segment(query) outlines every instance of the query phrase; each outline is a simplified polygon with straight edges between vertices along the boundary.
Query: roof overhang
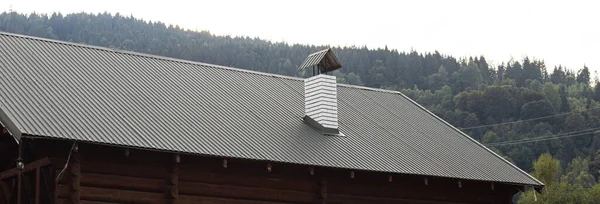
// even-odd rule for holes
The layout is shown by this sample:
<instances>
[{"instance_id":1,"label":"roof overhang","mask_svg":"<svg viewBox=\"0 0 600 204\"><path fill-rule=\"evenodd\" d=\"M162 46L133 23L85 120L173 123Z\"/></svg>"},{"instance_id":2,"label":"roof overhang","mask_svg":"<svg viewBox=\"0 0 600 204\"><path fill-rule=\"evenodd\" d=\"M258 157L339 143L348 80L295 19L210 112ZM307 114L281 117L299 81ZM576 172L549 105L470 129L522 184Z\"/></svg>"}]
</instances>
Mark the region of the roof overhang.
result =
<instances>
[{"instance_id":1,"label":"roof overhang","mask_svg":"<svg viewBox=\"0 0 600 204\"><path fill-rule=\"evenodd\" d=\"M2 126L2 128L6 128L6 129L10 135L14 138L17 143L20 141L22 133L16 124L14 124L12 118L0 108L0 123Z\"/></svg>"},{"instance_id":2,"label":"roof overhang","mask_svg":"<svg viewBox=\"0 0 600 204\"><path fill-rule=\"evenodd\" d=\"M45 136L37 135L31 135L23 132L22 138L59 141L68 142L72 142L82 144L86 144L97 145L106 147L110 147L144 151L173 154L202 157L208 157L228 159L236 159L257 162L277 163L293 165L310 166L319 168L334 169L352 171L360 171L372 173L399 176L422 177L420 178L439 179L461 181L479 182L515 187L515 193L533 190L540 194L544 192L545 186L544 184L538 185L530 185L519 183L513 183L497 181L470 179L448 177L420 174L411 174L394 172L376 171L360 169L339 168L330 166L314 165L290 162L274 161L270 160L252 159L240 157L230 157L215 155L194 153L179 151L174 151L146 148L137 146L133 146L90 141Z\"/></svg>"}]
</instances>

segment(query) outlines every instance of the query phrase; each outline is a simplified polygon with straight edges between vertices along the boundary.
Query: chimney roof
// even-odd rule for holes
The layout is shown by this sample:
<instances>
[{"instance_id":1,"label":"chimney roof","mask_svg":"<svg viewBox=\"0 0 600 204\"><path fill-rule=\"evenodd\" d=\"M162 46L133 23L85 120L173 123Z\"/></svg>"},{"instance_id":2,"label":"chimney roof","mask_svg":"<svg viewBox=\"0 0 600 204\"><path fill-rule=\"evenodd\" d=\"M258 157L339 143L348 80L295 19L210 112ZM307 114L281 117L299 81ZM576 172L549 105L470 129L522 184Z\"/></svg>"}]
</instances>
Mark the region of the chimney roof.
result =
<instances>
[{"instance_id":1,"label":"chimney roof","mask_svg":"<svg viewBox=\"0 0 600 204\"><path fill-rule=\"evenodd\" d=\"M304 69L310 67L312 67L316 65L318 67L319 71L318 73L325 73L338 69L342 67L336 56L335 56L330 48L326 48L328 49L323 50L310 54L300 66L298 69Z\"/></svg>"}]
</instances>

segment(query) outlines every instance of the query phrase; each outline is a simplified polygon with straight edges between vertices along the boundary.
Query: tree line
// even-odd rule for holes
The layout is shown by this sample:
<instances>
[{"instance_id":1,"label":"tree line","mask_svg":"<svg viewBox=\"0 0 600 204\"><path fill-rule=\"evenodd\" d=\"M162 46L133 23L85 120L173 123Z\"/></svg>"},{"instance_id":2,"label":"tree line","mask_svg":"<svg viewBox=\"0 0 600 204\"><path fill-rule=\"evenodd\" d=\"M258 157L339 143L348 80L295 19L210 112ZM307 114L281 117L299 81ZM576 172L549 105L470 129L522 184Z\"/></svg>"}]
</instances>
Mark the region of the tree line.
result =
<instances>
[{"instance_id":1,"label":"tree line","mask_svg":"<svg viewBox=\"0 0 600 204\"><path fill-rule=\"evenodd\" d=\"M573 69L561 66L547 67L543 60L526 57L492 65L482 56L458 58L437 52L423 53L384 48L370 49L364 46L340 47L332 47L344 67L332 73L338 77L338 82L400 91L450 123L458 127L475 139L485 144L523 169L530 172L535 171L534 160L545 153L551 154L559 163L561 169L568 169L573 160L578 158L589 161L589 172L595 183L600 177L600 162L594 164L600 145L600 83L597 73L590 73L590 69L585 66ZM290 76L305 77L309 74L297 69L308 54L328 47L270 41L240 36L218 36L206 31L195 31L159 22L146 21L131 16L113 15L106 13L93 14L85 13L76 13L65 15L59 13L47 14L5 12L0 15L0 31L15 33L159 55Z\"/></svg>"}]
</instances>

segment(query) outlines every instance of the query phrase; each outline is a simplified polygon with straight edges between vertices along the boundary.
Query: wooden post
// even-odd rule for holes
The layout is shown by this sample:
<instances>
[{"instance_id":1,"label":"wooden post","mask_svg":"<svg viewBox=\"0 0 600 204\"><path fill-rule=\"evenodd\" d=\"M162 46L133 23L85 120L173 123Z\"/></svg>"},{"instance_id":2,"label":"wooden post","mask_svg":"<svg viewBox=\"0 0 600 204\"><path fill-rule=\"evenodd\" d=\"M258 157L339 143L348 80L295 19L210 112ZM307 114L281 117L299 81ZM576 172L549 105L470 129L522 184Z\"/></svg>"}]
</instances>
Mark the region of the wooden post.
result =
<instances>
[{"instance_id":1,"label":"wooden post","mask_svg":"<svg viewBox=\"0 0 600 204\"><path fill-rule=\"evenodd\" d=\"M17 162L17 166L16 168L18 172L17 191L17 202L18 204L22 204L22 190L23 184L22 186L24 164L23 159L23 149L24 147L23 140L19 139L18 154Z\"/></svg>"},{"instance_id":2,"label":"wooden post","mask_svg":"<svg viewBox=\"0 0 600 204\"><path fill-rule=\"evenodd\" d=\"M71 193L69 197L70 203L77 204L81 203L80 202L80 191L81 169L81 158L78 152L72 152L72 159L71 157L72 162L70 165L69 169L70 175L70 187Z\"/></svg>"},{"instance_id":3,"label":"wooden post","mask_svg":"<svg viewBox=\"0 0 600 204\"><path fill-rule=\"evenodd\" d=\"M40 204L40 167L36 168L35 186L35 204Z\"/></svg>"},{"instance_id":4,"label":"wooden post","mask_svg":"<svg viewBox=\"0 0 600 204\"><path fill-rule=\"evenodd\" d=\"M7 201L7 200L6 196L7 198L4 188L4 183L1 179L0 181L0 203L4 202L8 203L10 201Z\"/></svg>"},{"instance_id":5,"label":"wooden post","mask_svg":"<svg viewBox=\"0 0 600 204\"><path fill-rule=\"evenodd\" d=\"M22 204L22 189L21 191L22 187L22 173L21 170L18 174L17 189L17 204Z\"/></svg>"},{"instance_id":6,"label":"wooden post","mask_svg":"<svg viewBox=\"0 0 600 204\"><path fill-rule=\"evenodd\" d=\"M326 204L327 202L327 181L323 177L320 181L320 193L319 198L320 196L321 202L322 204Z\"/></svg>"},{"instance_id":7,"label":"wooden post","mask_svg":"<svg viewBox=\"0 0 600 204\"><path fill-rule=\"evenodd\" d=\"M173 204L177 204L178 202L178 183L179 179L178 175L179 171L179 167L180 155L176 154L174 162L171 163L169 169L169 176L168 176L166 196L168 200L168 203Z\"/></svg>"}]
</instances>

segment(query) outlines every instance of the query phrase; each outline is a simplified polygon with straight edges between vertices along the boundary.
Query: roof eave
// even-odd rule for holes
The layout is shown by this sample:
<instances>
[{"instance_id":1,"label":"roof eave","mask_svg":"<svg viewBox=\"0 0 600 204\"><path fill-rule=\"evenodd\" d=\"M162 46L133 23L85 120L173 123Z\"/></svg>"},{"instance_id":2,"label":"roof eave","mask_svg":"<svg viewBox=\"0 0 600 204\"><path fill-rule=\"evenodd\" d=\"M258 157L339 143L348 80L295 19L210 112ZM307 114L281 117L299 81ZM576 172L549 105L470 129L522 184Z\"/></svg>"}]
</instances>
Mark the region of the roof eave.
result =
<instances>
[{"instance_id":1,"label":"roof eave","mask_svg":"<svg viewBox=\"0 0 600 204\"><path fill-rule=\"evenodd\" d=\"M8 132L13 138L18 143L19 143L22 133L22 132L18 126L14 123L11 116L9 116L0 106L0 122L3 128L6 128Z\"/></svg>"}]
</instances>

